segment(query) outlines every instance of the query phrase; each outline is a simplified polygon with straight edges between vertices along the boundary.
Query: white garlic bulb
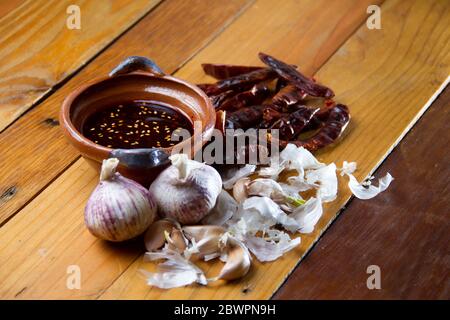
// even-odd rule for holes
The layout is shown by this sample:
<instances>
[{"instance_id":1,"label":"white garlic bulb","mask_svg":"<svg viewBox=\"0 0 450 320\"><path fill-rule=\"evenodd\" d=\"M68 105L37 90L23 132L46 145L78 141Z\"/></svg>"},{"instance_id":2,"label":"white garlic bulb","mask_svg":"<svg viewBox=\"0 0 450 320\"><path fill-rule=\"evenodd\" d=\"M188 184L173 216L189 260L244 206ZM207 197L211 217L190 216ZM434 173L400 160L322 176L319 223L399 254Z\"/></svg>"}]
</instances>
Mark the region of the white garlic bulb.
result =
<instances>
[{"instance_id":1,"label":"white garlic bulb","mask_svg":"<svg viewBox=\"0 0 450 320\"><path fill-rule=\"evenodd\" d=\"M115 172L120 160L112 158L103 161L100 177L100 182L91 195L85 208L85 223L90 232L97 237L105 240L114 241L123 241L136 237L145 231L153 221L156 215L157 207L149 191L138 183L123 176Z\"/></svg>"},{"instance_id":2,"label":"white garlic bulb","mask_svg":"<svg viewBox=\"0 0 450 320\"><path fill-rule=\"evenodd\" d=\"M171 156L172 165L161 173L152 184L150 187L150 191L156 202L161 216L171 218L183 224L193 224L198 222L209 213L214 206L218 196L222 188L222 181L218 172L210 166L190 159L184 154L177 154Z\"/></svg>"}]
</instances>

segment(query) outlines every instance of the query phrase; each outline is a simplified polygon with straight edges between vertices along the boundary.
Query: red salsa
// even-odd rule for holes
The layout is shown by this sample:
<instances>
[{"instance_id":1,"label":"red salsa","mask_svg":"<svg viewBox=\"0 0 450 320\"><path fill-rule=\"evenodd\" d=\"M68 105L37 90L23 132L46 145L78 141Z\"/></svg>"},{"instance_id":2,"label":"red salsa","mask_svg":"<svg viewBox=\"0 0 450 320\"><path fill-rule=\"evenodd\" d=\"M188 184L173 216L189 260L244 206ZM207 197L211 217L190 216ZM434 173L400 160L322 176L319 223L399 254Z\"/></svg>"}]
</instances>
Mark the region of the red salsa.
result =
<instances>
[{"instance_id":1,"label":"red salsa","mask_svg":"<svg viewBox=\"0 0 450 320\"><path fill-rule=\"evenodd\" d=\"M130 102L108 107L88 117L83 125L82 134L87 138L97 144L112 148L130 149L160 147L164 148L172 146L179 142L178 140L173 141L171 137L184 129L188 130L191 135L193 134L193 125L186 115L175 109L169 106L150 101L140 100L136 100Z\"/></svg>"}]
</instances>

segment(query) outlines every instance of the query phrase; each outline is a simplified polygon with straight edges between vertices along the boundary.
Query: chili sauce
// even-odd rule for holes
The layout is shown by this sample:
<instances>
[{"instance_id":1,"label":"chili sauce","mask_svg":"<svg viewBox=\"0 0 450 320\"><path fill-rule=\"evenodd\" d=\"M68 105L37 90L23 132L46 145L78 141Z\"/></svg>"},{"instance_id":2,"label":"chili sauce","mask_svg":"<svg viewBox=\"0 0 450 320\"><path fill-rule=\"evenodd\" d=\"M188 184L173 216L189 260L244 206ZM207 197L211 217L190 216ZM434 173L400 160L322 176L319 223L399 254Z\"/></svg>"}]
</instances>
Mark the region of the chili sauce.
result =
<instances>
[{"instance_id":1,"label":"chili sauce","mask_svg":"<svg viewBox=\"0 0 450 320\"><path fill-rule=\"evenodd\" d=\"M158 147L166 148L174 145L180 141L171 141L172 134L177 134L183 129L187 129L192 136L193 132L193 126L190 120L183 114L179 111L169 106L150 101L140 100L136 100L130 102L109 107L91 115L86 120L83 126L82 133L85 137L97 144L107 147L117 149L129 149Z\"/></svg>"}]
</instances>

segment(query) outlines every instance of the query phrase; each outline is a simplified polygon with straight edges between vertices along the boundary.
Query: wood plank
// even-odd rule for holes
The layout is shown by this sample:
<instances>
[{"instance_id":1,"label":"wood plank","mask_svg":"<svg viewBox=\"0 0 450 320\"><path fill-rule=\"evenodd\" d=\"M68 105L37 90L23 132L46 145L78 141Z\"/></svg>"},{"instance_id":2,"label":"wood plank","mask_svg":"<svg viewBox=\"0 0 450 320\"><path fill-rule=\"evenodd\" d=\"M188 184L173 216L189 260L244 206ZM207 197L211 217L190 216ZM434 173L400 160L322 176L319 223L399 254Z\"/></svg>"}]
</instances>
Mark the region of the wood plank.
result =
<instances>
[{"instance_id":1,"label":"wood plank","mask_svg":"<svg viewBox=\"0 0 450 320\"><path fill-rule=\"evenodd\" d=\"M49 93L52 88L78 69L151 9L161 0L149 0L93 1L84 0L75 2L80 7L81 17L81 30L69 30L66 25L67 14L66 10L68 6L74 4L71 0L57 1L34 0L26 2L10 11L11 7L1 6L10 13L0 19L0 33L2 37L0 44L0 59L2 63L0 70L0 132L32 106L38 99Z\"/></svg>"},{"instance_id":2,"label":"wood plank","mask_svg":"<svg viewBox=\"0 0 450 320\"><path fill-rule=\"evenodd\" d=\"M450 153L446 152L450 143L450 112L448 106L450 102L450 87L447 88L389 156L375 174L380 175L390 172L395 175L396 181L388 193L371 201L352 200L345 212L317 243L314 250L305 258L275 295L275 299L450 299L450 262L448 258L449 249L450 209L449 187L450 167ZM365 272L370 265L380 266L381 276L381 290L369 290L365 284L369 275Z\"/></svg>"},{"instance_id":3,"label":"wood plank","mask_svg":"<svg viewBox=\"0 0 450 320\"><path fill-rule=\"evenodd\" d=\"M89 235L83 224L82 212L84 203L97 180L97 176L82 160L78 161L4 226L0 230L0 257L4 257L0 262L4 278L0 280L0 296L12 297L19 293L18 297L73 297L94 298L104 291L138 256L135 245L112 246L97 240ZM312 1L284 1L282 5L274 9L270 1L259 1L248 10L206 49L217 54L202 59L222 61L230 54L234 54L236 63L245 63L244 59L254 59L258 50L272 50L297 43L288 59L313 72L318 59L326 60L325 51L331 55L364 19L367 3L347 0L333 3ZM80 265L83 273L82 290L69 291L65 286L65 273L68 263ZM45 259L41 259L37 252L44 247L48 253ZM244 47L240 41L233 41L239 33L246 42ZM200 69L198 62L190 63L189 70ZM141 295L143 281L137 288L131 291ZM224 51L219 50L222 43L233 46ZM221 287L220 294L230 292L230 287ZM203 74L196 78L187 78L192 81L203 79ZM321 42L316 40L319 32L322 32ZM300 14L309 19L296 19ZM22 246L20 252L15 249L18 245ZM267 40L267 34L271 35L271 42ZM247 50L246 56L240 54ZM290 53L286 50L284 58ZM192 291L192 287L183 290ZM70 185L70 192L65 189ZM20 260L20 267L16 264Z\"/></svg>"},{"instance_id":4,"label":"wood plank","mask_svg":"<svg viewBox=\"0 0 450 320\"><path fill-rule=\"evenodd\" d=\"M57 123L59 107L67 94L84 82L108 73L116 65L128 55L144 55L156 60L163 70L169 73L173 72L213 38L243 10L248 6L251 0L234 0L223 3L219 0L207 3L198 0L188 2L177 0L163 3L103 53L84 69L44 102L29 112L6 130L0 134L0 144L3 148L0 157L0 166L2 173L0 177L0 225L15 213L58 175L62 171L79 157L78 152L67 143ZM177 19L177 24L173 24L173 19Z\"/></svg>"},{"instance_id":5,"label":"wood plank","mask_svg":"<svg viewBox=\"0 0 450 320\"><path fill-rule=\"evenodd\" d=\"M345 139L336 147L317 153L322 162L335 162L340 165L343 160L357 161L360 166L356 176L361 179L370 174L391 150L398 140L426 108L428 100L446 79L450 70L450 31L447 27L450 21L450 3L439 1L405 1L394 0L385 2L382 7L383 30L370 30L364 25L347 41L318 73L317 78L333 88L337 94L339 100L349 105L352 113L353 119ZM195 286L168 291L147 287L137 273L137 269L148 267L140 259L136 260L100 298L144 298L148 299L169 298L212 299L264 299L269 298L334 219L350 197L349 191L343 186L345 182L340 178L340 193L335 201L325 206L324 215L316 226L315 231L308 235L302 235L302 244L278 261L271 263L256 263L248 276L238 282L204 288ZM212 57L201 53L191 62L210 61ZM195 66L187 65L182 74L195 74ZM209 274L217 274L221 265L218 263L209 269ZM286 59L287 53L279 52L280 58L295 63L299 61ZM266 275L270 275L269 282Z\"/></svg>"}]
</instances>

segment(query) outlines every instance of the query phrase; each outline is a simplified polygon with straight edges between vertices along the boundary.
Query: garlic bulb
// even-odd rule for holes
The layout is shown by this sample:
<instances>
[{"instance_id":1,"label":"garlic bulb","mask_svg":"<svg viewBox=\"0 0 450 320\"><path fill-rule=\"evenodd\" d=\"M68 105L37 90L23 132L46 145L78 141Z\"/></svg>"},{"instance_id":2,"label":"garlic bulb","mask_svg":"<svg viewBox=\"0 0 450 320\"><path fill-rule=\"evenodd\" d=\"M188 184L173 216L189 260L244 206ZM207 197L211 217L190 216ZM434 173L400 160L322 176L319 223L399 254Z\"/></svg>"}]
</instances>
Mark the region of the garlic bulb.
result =
<instances>
[{"instance_id":1,"label":"garlic bulb","mask_svg":"<svg viewBox=\"0 0 450 320\"><path fill-rule=\"evenodd\" d=\"M103 161L100 177L100 182L91 195L85 208L85 223L90 232L97 237L105 240L114 241L123 241L136 237L145 231L153 221L156 215L156 205L149 191L135 181L126 178L115 171L119 163L117 158L112 158Z\"/></svg>"},{"instance_id":2,"label":"garlic bulb","mask_svg":"<svg viewBox=\"0 0 450 320\"><path fill-rule=\"evenodd\" d=\"M214 206L217 198L221 191L222 181L218 172L212 167L193 160L189 160L185 154L177 154L171 156L172 165L160 174L150 187L150 191L156 201L161 216L171 218L183 224L193 224L198 222L209 213Z\"/></svg>"}]
</instances>

